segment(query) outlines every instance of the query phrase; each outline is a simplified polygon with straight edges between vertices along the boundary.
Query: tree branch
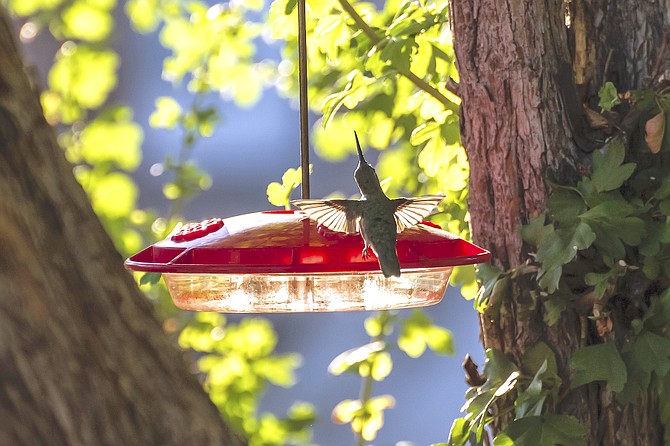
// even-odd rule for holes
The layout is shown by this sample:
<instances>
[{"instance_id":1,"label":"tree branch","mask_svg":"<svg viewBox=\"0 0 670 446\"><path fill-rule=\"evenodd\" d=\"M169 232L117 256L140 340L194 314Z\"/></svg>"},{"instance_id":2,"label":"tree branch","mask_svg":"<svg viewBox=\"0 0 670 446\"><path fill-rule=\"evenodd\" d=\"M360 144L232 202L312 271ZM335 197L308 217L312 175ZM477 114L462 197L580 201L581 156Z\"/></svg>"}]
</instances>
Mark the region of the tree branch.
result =
<instances>
[{"instance_id":1,"label":"tree branch","mask_svg":"<svg viewBox=\"0 0 670 446\"><path fill-rule=\"evenodd\" d=\"M406 71L398 69L398 73L404 76L420 89L434 97L448 109L456 112L458 107L438 90L434 87L408 70ZM383 39L377 33L357 12L348 0L338 0L343 9L354 21L361 31L365 33L370 39L374 45L378 45ZM453 94L457 94L453 90L449 89Z\"/></svg>"}]
</instances>

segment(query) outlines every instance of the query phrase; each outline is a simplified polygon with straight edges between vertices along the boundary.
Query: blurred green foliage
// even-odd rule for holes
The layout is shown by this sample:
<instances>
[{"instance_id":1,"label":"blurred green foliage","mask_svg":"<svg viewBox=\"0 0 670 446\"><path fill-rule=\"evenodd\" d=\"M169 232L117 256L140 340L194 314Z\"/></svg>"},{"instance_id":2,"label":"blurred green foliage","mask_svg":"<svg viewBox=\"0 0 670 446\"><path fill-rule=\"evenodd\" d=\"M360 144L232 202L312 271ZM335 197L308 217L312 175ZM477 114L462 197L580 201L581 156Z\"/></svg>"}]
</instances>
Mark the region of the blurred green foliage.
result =
<instances>
[{"instance_id":1,"label":"blurred green foliage","mask_svg":"<svg viewBox=\"0 0 670 446\"><path fill-rule=\"evenodd\" d=\"M295 403L284 418L279 418L266 412L259 417L257 413L258 402L268 383L285 387L291 387L295 381L295 370L302 360L298 354L273 355L277 340L275 332L267 320L259 318L246 318L238 324L227 324L224 315L213 313L197 313L191 323L183 329L179 337L179 346L199 353L197 361L199 369L206 374L205 386L214 402L233 428L244 434L251 446L301 444L309 440L308 428L315 422L315 410L309 403Z\"/></svg>"},{"instance_id":2,"label":"blurred green foliage","mask_svg":"<svg viewBox=\"0 0 670 446\"><path fill-rule=\"evenodd\" d=\"M21 38L29 42L40 30L48 30L60 44L47 77L48 83L41 99L46 118L59 131L59 140L90 200L120 252L126 256L165 236L182 218L184 204L211 185L212 179L191 160L201 138L211 137L221 120L221 96L240 106L252 106L270 85L292 100L297 96L296 0L276 0L270 4L257 0L216 3L197 0L128 0L120 5L114 0L0 0L22 21ZM365 145L381 151L377 169L388 195L416 195L441 192L447 196L432 220L459 236L468 237L467 180L469 173L466 156L460 144L458 116L459 98L446 87L458 80L448 24L447 1L388 0L383 6L362 2L312 0L308 2L309 93L312 110L323 116L312 129L312 140L319 155L336 163L356 150L347 136L357 130ZM156 274L137 275L141 286L164 320L165 331L178 337L180 346L193 351L210 396L231 425L246 436L252 445L306 444L315 413L310 405L300 402L289 409L286 418L257 413L258 402L268 384L291 386L300 363L298 355L275 355L276 336L269 322L255 317L230 325L222 315L176 311ZM171 155L155 168L164 181L163 192L171 207L167 215L137 208L138 189L130 176L141 161L142 132L128 107L108 100L117 83L120 57L112 47L118 9L122 7L136 33L156 33L169 54L163 62L163 79L177 85L184 84L192 95L191 104L181 104L173 97L158 97L148 124L180 135ZM377 313L366 320L365 328L374 341L333 361L332 373L357 373L363 380L362 398L340 402L333 412L336 419L351 425L360 443L373 439L383 424L383 411L394 405L392 395L371 396L371 383L385 379L393 367L387 338L398 327L397 347L412 357L420 357L427 348L442 354L453 352L451 332L433 324L423 312L412 312L402 319L394 313ZM267 186L270 203L285 207L301 180L299 169L288 169L281 181ZM275 39L282 48L281 61L258 60L255 47L261 39ZM474 297L476 289L474 267L457 268L451 282L462 285L464 296Z\"/></svg>"},{"instance_id":3,"label":"blurred green foliage","mask_svg":"<svg viewBox=\"0 0 670 446\"><path fill-rule=\"evenodd\" d=\"M358 399L346 399L337 404L332 412L332 418L336 423L349 424L356 437L359 446L375 439L384 422L384 410L394 407L395 401L392 395L372 396L373 381L380 382L390 375L393 365L391 353L394 346L391 340L395 327L401 326L395 345L412 358L419 358L425 351L427 346L437 354L454 354L454 349L451 331L444 328L434 325L428 316L420 310L414 310L403 317L396 311L382 311L374 313L366 319L364 325L367 333L371 338L369 343L343 352L330 362L328 369L332 375L353 374L362 378L361 391Z\"/></svg>"}]
</instances>

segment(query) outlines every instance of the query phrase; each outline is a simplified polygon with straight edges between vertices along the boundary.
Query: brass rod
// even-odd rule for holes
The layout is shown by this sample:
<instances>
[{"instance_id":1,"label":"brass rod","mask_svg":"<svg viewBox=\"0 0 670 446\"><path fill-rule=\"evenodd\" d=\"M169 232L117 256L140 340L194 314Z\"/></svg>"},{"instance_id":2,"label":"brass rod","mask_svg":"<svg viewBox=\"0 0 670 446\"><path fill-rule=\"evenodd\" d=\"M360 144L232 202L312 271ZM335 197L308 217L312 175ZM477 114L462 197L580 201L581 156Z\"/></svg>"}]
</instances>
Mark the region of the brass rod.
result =
<instances>
[{"instance_id":1,"label":"brass rod","mask_svg":"<svg viewBox=\"0 0 670 446\"><path fill-rule=\"evenodd\" d=\"M309 158L309 145L308 108L307 85L308 87L307 74L307 61L305 0L297 0L298 12L298 51L299 73L299 90L300 94L299 109L300 131L300 138L302 181L301 192L302 190L302 199L310 199Z\"/></svg>"}]
</instances>

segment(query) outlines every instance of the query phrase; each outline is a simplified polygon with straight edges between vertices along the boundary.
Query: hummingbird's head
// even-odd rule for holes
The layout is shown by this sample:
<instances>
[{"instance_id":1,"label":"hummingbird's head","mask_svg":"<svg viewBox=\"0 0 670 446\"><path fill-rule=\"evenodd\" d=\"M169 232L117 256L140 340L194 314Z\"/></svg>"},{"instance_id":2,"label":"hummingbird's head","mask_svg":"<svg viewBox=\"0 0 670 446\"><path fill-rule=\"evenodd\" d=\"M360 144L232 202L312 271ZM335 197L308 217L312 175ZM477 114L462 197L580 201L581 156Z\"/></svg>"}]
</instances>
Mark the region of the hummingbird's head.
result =
<instances>
[{"instance_id":1,"label":"hummingbird's head","mask_svg":"<svg viewBox=\"0 0 670 446\"><path fill-rule=\"evenodd\" d=\"M356 132L354 131L359 159L358 165L354 173L355 180L363 196L382 192L379 180L373 167L365 160Z\"/></svg>"}]
</instances>

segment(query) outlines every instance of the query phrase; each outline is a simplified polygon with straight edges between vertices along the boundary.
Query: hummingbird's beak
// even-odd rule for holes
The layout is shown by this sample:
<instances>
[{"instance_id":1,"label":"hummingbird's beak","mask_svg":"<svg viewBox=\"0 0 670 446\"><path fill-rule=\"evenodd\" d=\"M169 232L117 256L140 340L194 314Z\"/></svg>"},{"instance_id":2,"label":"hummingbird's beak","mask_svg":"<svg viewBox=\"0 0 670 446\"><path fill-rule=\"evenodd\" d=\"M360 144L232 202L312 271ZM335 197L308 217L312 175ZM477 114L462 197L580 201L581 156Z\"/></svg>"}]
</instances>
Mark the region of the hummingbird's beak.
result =
<instances>
[{"instance_id":1,"label":"hummingbird's beak","mask_svg":"<svg viewBox=\"0 0 670 446\"><path fill-rule=\"evenodd\" d=\"M361 147L359 141L356 131L354 131L355 138L359 157L359 162L367 164L366 160L364 158Z\"/></svg>"}]
</instances>

